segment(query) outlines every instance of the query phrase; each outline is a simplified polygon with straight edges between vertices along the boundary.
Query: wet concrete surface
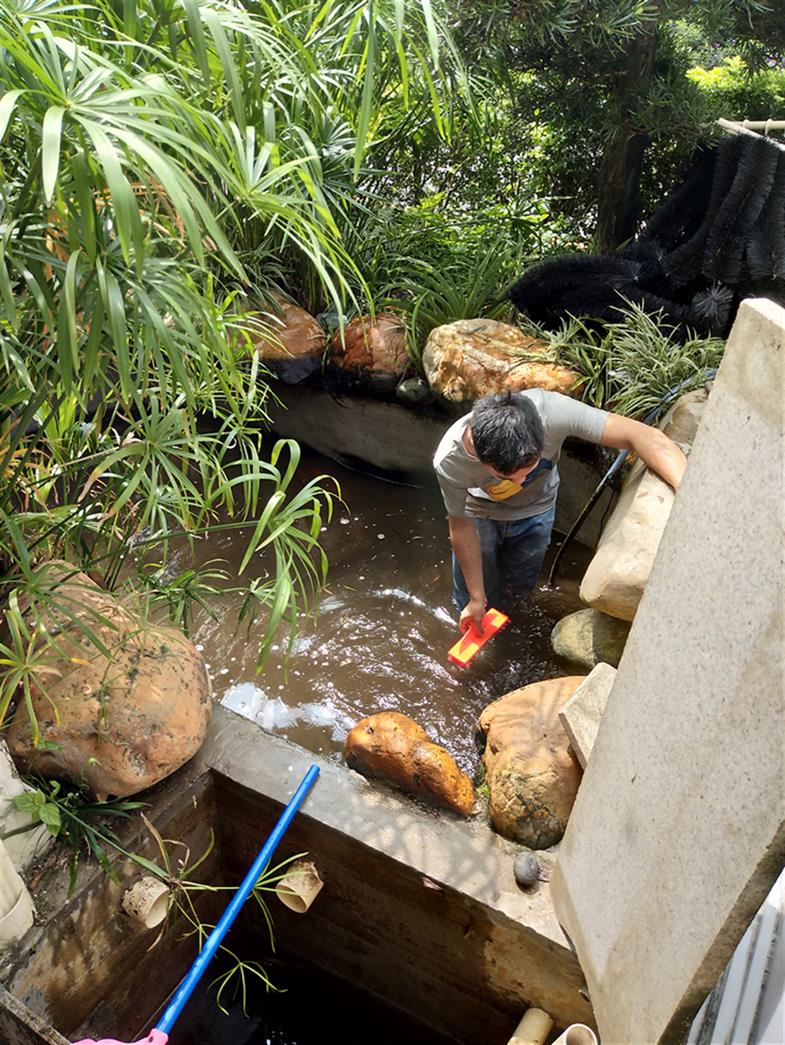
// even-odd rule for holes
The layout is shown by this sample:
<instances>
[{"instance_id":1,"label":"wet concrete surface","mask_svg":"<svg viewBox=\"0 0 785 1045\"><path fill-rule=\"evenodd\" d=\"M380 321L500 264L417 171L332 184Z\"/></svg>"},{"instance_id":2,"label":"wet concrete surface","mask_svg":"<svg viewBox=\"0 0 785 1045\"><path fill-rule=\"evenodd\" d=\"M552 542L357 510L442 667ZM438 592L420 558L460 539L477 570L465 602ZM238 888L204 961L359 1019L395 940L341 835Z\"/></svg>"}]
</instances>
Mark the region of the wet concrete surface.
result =
<instances>
[{"instance_id":1,"label":"wet concrete surface","mask_svg":"<svg viewBox=\"0 0 785 1045\"><path fill-rule=\"evenodd\" d=\"M317 619L303 619L288 662L284 656L285 636L273 647L261 674L255 671L261 627L236 626L241 597L225 597L211 607L216 616L198 611L190 633L208 662L216 700L268 730L298 742L312 752L338 759L347 731L362 717L384 710L397 710L411 717L454 755L463 769L471 773L477 763L473 736L478 715L489 702L514 688L572 670L551 651L549 635L557 619L580 606L576 589L591 552L574 543L562 561L558 589L547 590L544 575L527 608L481 651L467 670L450 665L446 653L459 636L450 594L449 549L445 511L439 495L433 491L388 482L347 469L319 455L305 452L298 476L304 481L326 472L338 480L344 500L321 535L330 564L328 588L321 597ZM236 577L248 535L236 532L216 535L198 549L199 561L221 559L230 575ZM262 558L248 566L244 579L263 574ZM179 557L182 567L192 561L184 550Z\"/></svg>"}]
</instances>

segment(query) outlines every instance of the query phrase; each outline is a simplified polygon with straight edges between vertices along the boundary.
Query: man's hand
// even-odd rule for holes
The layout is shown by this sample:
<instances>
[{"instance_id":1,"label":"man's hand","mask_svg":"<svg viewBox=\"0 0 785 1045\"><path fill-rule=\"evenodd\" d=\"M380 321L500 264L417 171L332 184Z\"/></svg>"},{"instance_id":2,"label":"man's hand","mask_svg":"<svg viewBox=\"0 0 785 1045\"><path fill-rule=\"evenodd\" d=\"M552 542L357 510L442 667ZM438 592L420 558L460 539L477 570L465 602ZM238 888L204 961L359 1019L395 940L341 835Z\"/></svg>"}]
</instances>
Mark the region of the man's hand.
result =
<instances>
[{"instance_id":1,"label":"man's hand","mask_svg":"<svg viewBox=\"0 0 785 1045\"><path fill-rule=\"evenodd\" d=\"M483 632L482 622L486 612L486 601L483 599L470 599L469 603L465 606L460 615L459 626L461 633L466 632L473 622L477 634L481 636Z\"/></svg>"}]
</instances>

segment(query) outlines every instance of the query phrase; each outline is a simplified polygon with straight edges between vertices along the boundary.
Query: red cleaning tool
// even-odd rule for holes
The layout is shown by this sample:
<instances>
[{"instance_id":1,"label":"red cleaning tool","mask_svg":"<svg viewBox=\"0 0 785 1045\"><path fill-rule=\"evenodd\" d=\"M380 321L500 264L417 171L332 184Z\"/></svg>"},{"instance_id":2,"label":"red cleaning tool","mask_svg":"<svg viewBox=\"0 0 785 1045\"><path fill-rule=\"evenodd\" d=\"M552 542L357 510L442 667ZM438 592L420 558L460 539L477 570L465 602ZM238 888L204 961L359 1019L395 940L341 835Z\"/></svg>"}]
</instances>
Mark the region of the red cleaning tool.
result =
<instances>
[{"instance_id":1,"label":"red cleaning tool","mask_svg":"<svg viewBox=\"0 0 785 1045\"><path fill-rule=\"evenodd\" d=\"M484 616L482 623L482 635L478 634L473 621L459 641L449 650L449 661L461 667L466 667L477 652L481 649L483 645L508 623L510 617L495 609L489 609Z\"/></svg>"}]
</instances>

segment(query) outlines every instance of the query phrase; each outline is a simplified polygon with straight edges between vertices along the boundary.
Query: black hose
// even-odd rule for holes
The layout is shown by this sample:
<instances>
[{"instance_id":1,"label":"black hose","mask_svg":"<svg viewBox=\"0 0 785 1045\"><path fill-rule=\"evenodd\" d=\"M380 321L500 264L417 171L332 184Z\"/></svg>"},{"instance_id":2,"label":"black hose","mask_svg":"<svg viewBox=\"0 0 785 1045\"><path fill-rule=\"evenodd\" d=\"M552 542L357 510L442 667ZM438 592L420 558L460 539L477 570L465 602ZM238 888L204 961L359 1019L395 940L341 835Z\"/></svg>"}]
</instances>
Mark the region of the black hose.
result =
<instances>
[{"instance_id":1,"label":"black hose","mask_svg":"<svg viewBox=\"0 0 785 1045\"><path fill-rule=\"evenodd\" d=\"M556 571L563 554L567 547L572 541L604 490L623 466L629 454L629 450L621 450L603 476L586 504L576 519L560 545L552 563L548 576L547 583L548 587L553 587Z\"/></svg>"},{"instance_id":2,"label":"black hose","mask_svg":"<svg viewBox=\"0 0 785 1045\"><path fill-rule=\"evenodd\" d=\"M621 450L603 476L586 504L576 519L560 545L549 571L547 582L547 587L553 587L557 568L566 549L572 541L604 490L621 469L626 461L630 451ZM667 404L687 386L697 383L695 377L690 377L668 390L657 405L645 415L642 422L648 424L655 420L661 411L663 406ZM703 382L710 380L716 375L716 367L704 372L699 379Z\"/></svg>"}]
</instances>

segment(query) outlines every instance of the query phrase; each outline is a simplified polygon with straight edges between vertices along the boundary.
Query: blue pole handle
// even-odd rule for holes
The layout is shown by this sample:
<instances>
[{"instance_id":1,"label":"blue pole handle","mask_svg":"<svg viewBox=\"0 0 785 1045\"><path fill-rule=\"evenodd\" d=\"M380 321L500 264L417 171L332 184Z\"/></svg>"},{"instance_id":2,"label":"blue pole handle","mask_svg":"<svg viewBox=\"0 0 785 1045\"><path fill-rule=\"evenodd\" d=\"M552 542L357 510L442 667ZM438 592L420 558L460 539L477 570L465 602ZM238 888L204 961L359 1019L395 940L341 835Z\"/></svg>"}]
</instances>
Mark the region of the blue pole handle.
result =
<instances>
[{"instance_id":1,"label":"blue pole handle","mask_svg":"<svg viewBox=\"0 0 785 1045\"><path fill-rule=\"evenodd\" d=\"M163 1033L168 1034L190 997L227 932L261 876L272 855L319 774L319 766L312 765L282 813L276 825L204 945L181 984L156 1029Z\"/></svg>"}]
</instances>

